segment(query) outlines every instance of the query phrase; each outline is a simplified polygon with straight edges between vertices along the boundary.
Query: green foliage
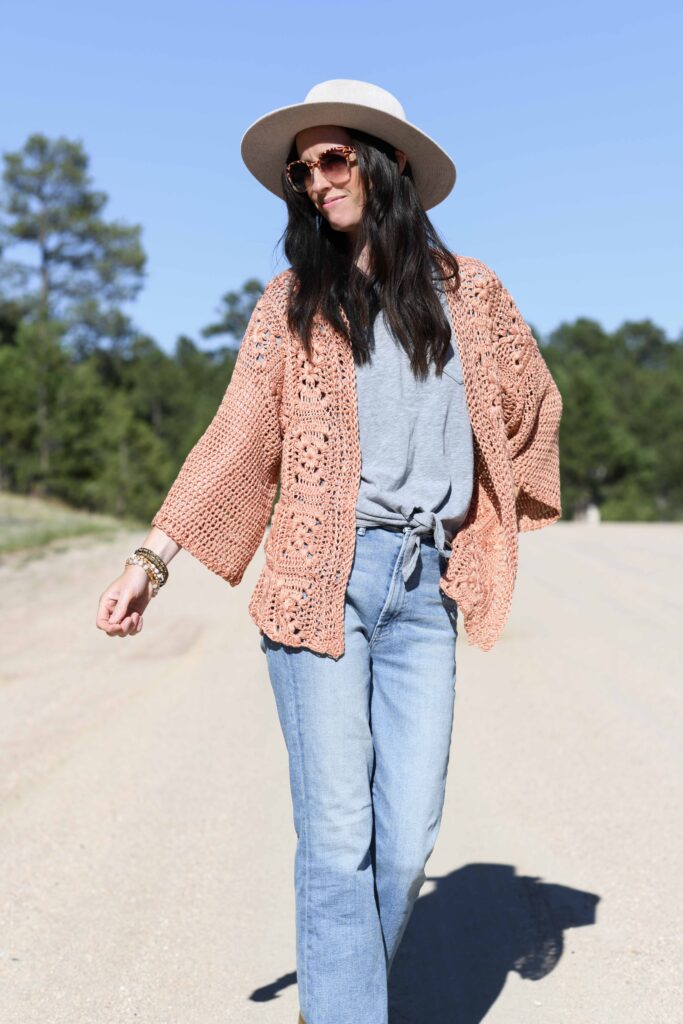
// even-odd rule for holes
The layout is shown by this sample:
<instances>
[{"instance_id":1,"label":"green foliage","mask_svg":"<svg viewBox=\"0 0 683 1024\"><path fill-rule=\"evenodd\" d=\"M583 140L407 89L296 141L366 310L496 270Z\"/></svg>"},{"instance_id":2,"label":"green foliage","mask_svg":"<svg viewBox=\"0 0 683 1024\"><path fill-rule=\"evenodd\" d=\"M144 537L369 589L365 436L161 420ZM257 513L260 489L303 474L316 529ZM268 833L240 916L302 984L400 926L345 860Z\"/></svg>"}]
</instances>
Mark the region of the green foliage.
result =
<instances>
[{"instance_id":1,"label":"green foliage","mask_svg":"<svg viewBox=\"0 0 683 1024\"><path fill-rule=\"evenodd\" d=\"M112 515L137 515L144 519L148 510L153 510L173 466L167 451L148 423L136 416L125 391L117 390L107 396L106 402L94 424L93 441L86 454L99 460L97 471L82 482L82 494L88 508L105 509ZM67 476L65 483L74 479ZM62 490L61 497L68 496Z\"/></svg>"},{"instance_id":2,"label":"green foliage","mask_svg":"<svg viewBox=\"0 0 683 1024\"><path fill-rule=\"evenodd\" d=\"M590 503L597 505L604 520L680 520L683 516L683 342L669 342L662 331L649 320L625 323L612 334L606 333L596 321L580 318L572 324L562 324L551 336L543 352L564 399L560 436L563 518L572 518Z\"/></svg>"},{"instance_id":3,"label":"green foliage","mask_svg":"<svg viewBox=\"0 0 683 1024\"><path fill-rule=\"evenodd\" d=\"M59 323L34 323L26 321L18 325L13 344L0 347L0 448L2 455L0 466L0 484L25 493L31 488L35 494L47 494L52 458L57 442L52 426L60 398L60 389L66 374L68 360L60 344L61 329Z\"/></svg>"}]
</instances>

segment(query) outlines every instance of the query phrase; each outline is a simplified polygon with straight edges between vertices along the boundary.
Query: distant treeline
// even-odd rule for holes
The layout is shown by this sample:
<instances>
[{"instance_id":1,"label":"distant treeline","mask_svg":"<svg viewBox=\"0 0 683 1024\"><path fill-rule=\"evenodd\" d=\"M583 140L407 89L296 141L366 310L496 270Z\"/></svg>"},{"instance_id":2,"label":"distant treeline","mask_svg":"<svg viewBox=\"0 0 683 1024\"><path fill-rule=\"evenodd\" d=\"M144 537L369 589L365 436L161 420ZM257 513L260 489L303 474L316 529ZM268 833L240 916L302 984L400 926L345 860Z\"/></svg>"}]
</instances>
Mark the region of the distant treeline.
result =
<instances>
[{"instance_id":1,"label":"distant treeline","mask_svg":"<svg viewBox=\"0 0 683 1024\"><path fill-rule=\"evenodd\" d=\"M148 521L160 504L186 455L213 417L231 376L237 348L263 284L253 278L222 296L219 318L200 331L205 346L181 335L171 355L137 329L121 308L136 297L144 281L146 258L140 241L141 226L107 221L102 214L108 196L94 189L88 174L88 159L80 143L32 134L19 152L5 154L0 199L0 490L58 497L78 507ZM564 518L572 518L593 503L607 520L679 520L683 518L683 336L671 341L652 321L627 322L610 334L595 321L582 318L561 325L540 345L564 399L560 439ZM221 338L226 343L207 351L208 338Z\"/></svg>"}]
</instances>

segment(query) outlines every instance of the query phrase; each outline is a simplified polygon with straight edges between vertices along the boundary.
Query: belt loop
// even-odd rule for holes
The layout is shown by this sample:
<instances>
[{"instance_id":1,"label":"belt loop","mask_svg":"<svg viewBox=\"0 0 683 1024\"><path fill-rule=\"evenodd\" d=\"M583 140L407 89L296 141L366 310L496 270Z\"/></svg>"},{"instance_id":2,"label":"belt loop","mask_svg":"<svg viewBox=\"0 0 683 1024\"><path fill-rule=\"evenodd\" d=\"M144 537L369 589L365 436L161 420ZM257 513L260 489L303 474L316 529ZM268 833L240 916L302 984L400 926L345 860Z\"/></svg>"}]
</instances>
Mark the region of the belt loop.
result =
<instances>
[{"instance_id":1,"label":"belt loop","mask_svg":"<svg viewBox=\"0 0 683 1024\"><path fill-rule=\"evenodd\" d=\"M357 534L360 536L364 536L366 532L366 526L364 525L359 525L361 526L357 526Z\"/></svg>"}]
</instances>

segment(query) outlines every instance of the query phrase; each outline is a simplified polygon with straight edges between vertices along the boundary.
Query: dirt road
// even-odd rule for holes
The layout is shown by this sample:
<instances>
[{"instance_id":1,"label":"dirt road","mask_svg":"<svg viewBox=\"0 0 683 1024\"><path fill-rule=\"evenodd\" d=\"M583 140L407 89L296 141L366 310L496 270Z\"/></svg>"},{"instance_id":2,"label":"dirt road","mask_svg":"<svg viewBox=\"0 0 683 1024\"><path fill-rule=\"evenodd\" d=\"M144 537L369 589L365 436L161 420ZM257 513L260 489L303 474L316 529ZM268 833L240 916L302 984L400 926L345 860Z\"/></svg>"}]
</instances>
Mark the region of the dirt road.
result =
<instances>
[{"instance_id":1,"label":"dirt road","mask_svg":"<svg viewBox=\"0 0 683 1024\"><path fill-rule=\"evenodd\" d=\"M262 559L259 552L241 586L233 590L183 551L172 563L169 584L151 604L137 638L109 639L94 624L98 596L143 537L125 534L113 542L90 541L21 566L14 560L0 567L0 1021L9 1024L295 1024L297 1012L292 889L294 844L286 756L263 656L246 605ZM520 569L511 617L500 642L487 654L468 645L460 622L455 726L443 824L391 981L394 1024L670 1024L681 1019L682 774L683 525L560 525L520 537Z\"/></svg>"}]
</instances>

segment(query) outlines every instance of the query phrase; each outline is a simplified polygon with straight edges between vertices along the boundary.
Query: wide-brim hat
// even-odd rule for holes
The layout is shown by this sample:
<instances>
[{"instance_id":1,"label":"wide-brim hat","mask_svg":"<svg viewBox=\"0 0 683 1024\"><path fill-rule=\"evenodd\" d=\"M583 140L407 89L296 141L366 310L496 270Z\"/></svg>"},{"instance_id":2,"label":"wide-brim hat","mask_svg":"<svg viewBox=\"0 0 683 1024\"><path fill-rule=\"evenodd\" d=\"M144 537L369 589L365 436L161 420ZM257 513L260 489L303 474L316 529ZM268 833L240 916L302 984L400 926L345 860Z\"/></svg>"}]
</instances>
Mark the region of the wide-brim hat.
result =
<instances>
[{"instance_id":1,"label":"wide-brim hat","mask_svg":"<svg viewBox=\"0 0 683 1024\"><path fill-rule=\"evenodd\" d=\"M377 136L405 153L410 165L418 194L424 208L428 209L440 203L452 190L456 179L455 164L446 152L422 130L408 121L401 103L388 91L374 84L350 79L335 79L316 84L307 94L303 102L276 109L254 121L244 134L241 143L241 155L248 169L269 191L284 199L281 174L296 134L306 128L321 125L338 125L351 129L358 129Z\"/></svg>"}]
</instances>

